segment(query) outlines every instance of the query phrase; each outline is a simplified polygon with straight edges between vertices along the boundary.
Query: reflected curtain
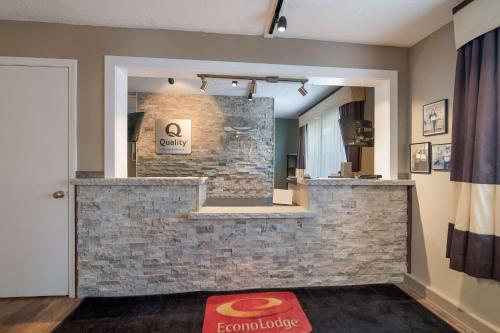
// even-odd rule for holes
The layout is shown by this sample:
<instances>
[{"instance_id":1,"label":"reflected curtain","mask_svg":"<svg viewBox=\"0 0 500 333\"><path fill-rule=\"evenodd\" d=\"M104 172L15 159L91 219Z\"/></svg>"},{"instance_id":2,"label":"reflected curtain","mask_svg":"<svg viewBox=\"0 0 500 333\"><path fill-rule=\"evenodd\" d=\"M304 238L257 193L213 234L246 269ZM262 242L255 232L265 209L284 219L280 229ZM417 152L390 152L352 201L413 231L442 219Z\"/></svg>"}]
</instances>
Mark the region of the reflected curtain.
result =
<instances>
[{"instance_id":1,"label":"reflected curtain","mask_svg":"<svg viewBox=\"0 0 500 333\"><path fill-rule=\"evenodd\" d=\"M500 112L500 88L499 84L500 66L500 27L467 43L458 50L455 82L453 116L451 172L450 176L454 186L452 218L449 225L447 247L447 256L450 260L450 268L478 278L488 278L500 281Z\"/></svg>"},{"instance_id":2,"label":"reflected curtain","mask_svg":"<svg viewBox=\"0 0 500 333\"><path fill-rule=\"evenodd\" d=\"M303 177L305 168L305 149L306 125L299 127L299 137L298 135L299 140L298 144L297 161L297 167L296 176L299 176Z\"/></svg>"},{"instance_id":3,"label":"reflected curtain","mask_svg":"<svg viewBox=\"0 0 500 333\"><path fill-rule=\"evenodd\" d=\"M340 119L363 120L364 118L364 101L357 101L349 103L340 106ZM345 149L347 161L352 163L352 172L359 172L361 165L361 147L350 147L346 146Z\"/></svg>"},{"instance_id":4,"label":"reflected curtain","mask_svg":"<svg viewBox=\"0 0 500 333\"><path fill-rule=\"evenodd\" d=\"M306 173L314 178L319 177L324 178L328 177L331 173L339 172L341 163L346 161L346 157L342 140L339 122L339 109L332 109L324 112L321 116L314 119L308 123L306 134Z\"/></svg>"},{"instance_id":5,"label":"reflected curtain","mask_svg":"<svg viewBox=\"0 0 500 333\"><path fill-rule=\"evenodd\" d=\"M337 109L326 111L322 118L322 148L320 162L320 177L327 177L332 173L340 172L341 163L346 161L346 156L343 144L339 122L339 110Z\"/></svg>"},{"instance_id":6,"label":"reflected curtain","mask_svg":"<svg viewBox=\"0 0 500 333\"><path fill-rule=\"evenodd\" d=\"M306 174L312 177L320 177L321 167L321 160L322 141L322 132L321 134L322 123L321 118L316 118L307 124L306 152Z\"/></svg>"}]
</instances>

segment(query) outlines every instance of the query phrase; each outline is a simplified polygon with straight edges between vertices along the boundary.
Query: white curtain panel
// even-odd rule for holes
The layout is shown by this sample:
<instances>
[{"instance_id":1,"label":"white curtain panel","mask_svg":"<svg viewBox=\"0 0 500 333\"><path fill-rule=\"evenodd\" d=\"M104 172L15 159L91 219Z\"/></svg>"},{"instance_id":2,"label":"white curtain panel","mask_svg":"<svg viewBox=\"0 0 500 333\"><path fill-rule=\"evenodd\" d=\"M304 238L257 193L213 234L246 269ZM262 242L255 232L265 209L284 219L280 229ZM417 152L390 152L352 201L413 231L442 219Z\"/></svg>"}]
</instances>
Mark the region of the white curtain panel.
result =
<instances>
[{"instance_id":1,"label":"white curtain panel","mask_svg":"<svg viewBox=\"0 0 500 333\"><path fill-rule=\"evenodd\" d=\"M320 117L314 119L307 124L306 147L306 174L314 178L320 177L321 167L321 161L322 139L322 121Z\"/></svg>"},{"instance_id":2,"label":"white curtain panel","mask_svg":"<svg viewBox=\"0 0 500 333\"><path fill-rule=\"evenodd\" d=\"M320 162L321 167L320 170L320 177L327 177L332 173L336 173L340 171L341 162L346 162L346 156L341 134L339 122L340 115L338 108L324 113L322 120L322 150Z\"/></svg>"},{"instance_id":3,"label":"white curtain panel","mask_svg":"<svg viewBox=\"0 0 500 333\"><path fill-rule=\"evenodd\" d=\"M337 173L340 169L340 163L346 161L346 157L341 135L339 123L338 121L340 117L338 108L323 113L321 116L312 120L307 124L306 143L306 173L314 178L320 177L325 178L332 173Z\"/></svg>"}]
</instances>

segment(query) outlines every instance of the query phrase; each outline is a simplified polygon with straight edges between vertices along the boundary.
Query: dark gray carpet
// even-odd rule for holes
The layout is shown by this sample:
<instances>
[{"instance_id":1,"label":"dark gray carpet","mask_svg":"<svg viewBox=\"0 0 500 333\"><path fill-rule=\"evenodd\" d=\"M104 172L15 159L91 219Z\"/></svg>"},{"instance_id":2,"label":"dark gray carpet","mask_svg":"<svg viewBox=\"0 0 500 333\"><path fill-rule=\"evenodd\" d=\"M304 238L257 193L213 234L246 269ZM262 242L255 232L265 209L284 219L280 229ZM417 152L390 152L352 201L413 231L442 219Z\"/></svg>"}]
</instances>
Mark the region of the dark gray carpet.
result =
<instances>
[{"instance_id":1,"label":"dark gray carpet","mask_svg":"<svg viewBox=\"0 0 500 333\"><path fill-rule=\"evenodd\" d=\"M331 287L280 289L293 292L299 300L313 328L313 332L338 333L390 333L421 332L430 333L434 332L439 333L456 332L453 328L411 298L394 285L369 285L365 286ZM182 294L115 298L86 298L81 304L54 332L60 333L101 332L119 332L134 333L139 332L200 333L202 329L205 303L208 296L230 293L195 292ZM264 290L251 290L255 292Z\"/></svg>"}]
</instances>

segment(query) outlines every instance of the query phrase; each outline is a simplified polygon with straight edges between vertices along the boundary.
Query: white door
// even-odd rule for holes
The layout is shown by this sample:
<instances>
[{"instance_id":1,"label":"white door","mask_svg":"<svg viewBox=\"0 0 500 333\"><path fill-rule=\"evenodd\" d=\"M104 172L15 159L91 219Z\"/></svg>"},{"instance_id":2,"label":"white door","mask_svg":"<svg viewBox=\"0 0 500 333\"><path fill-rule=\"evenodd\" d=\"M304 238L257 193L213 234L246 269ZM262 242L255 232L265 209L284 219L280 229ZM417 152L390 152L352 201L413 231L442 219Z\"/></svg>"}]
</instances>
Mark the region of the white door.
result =
<instances>
[{"instance_id":1,"label":"white door","mask_svg":"<svg viewBox=\"0 0 500 333\"><path fill-rule=\"evenodd\" d=\"M0 60L0 272L0 297L38 296L47 295L68 295L68 174L69 156L68 125L69 95L69 69L65 67L47 67L2 65Z\"/></svg>"}]
</instances>

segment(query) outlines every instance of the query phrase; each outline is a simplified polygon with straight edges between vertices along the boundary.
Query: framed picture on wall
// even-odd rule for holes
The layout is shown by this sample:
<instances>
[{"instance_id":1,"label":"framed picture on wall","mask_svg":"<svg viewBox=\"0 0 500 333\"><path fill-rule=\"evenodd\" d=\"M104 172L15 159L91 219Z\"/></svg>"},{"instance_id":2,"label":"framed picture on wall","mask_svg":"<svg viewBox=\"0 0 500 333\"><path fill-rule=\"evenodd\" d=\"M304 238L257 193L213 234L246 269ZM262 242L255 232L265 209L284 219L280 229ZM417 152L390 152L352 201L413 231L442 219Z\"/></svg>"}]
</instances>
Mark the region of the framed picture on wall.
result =
<instances>
[{"instance_id":1,"label":"framed picture on wall","mask_svg":"<svg viewBox=\"0 0 500 333\"><path fill-rule=\"evenodd\" d=\"M431 173L431 142L423 142L421 143L416 143L410 144L410 173Z\"/></svg>"},{"instance_id":2,"label":"framed picture on wall","mask_svg":"<svg viewBox=\"0 0 500 333\"><path fill-rule=\"evenodd\" d=\"M451 153L451 143L445 144L432 144L432 170L441 171L450 171Z\"/></svg>"},{"instance_id":3,"label":"framed picture on wall","mask_svg":"<svg viewBox=\"0 0 500 333\"><path fill-rule=\"evenodd\" d=\"M448 99L444 99L423 106L423 135L426 136L436 135L440 134L444 134L448 132Z\"/></svg>"}]
</instances>

